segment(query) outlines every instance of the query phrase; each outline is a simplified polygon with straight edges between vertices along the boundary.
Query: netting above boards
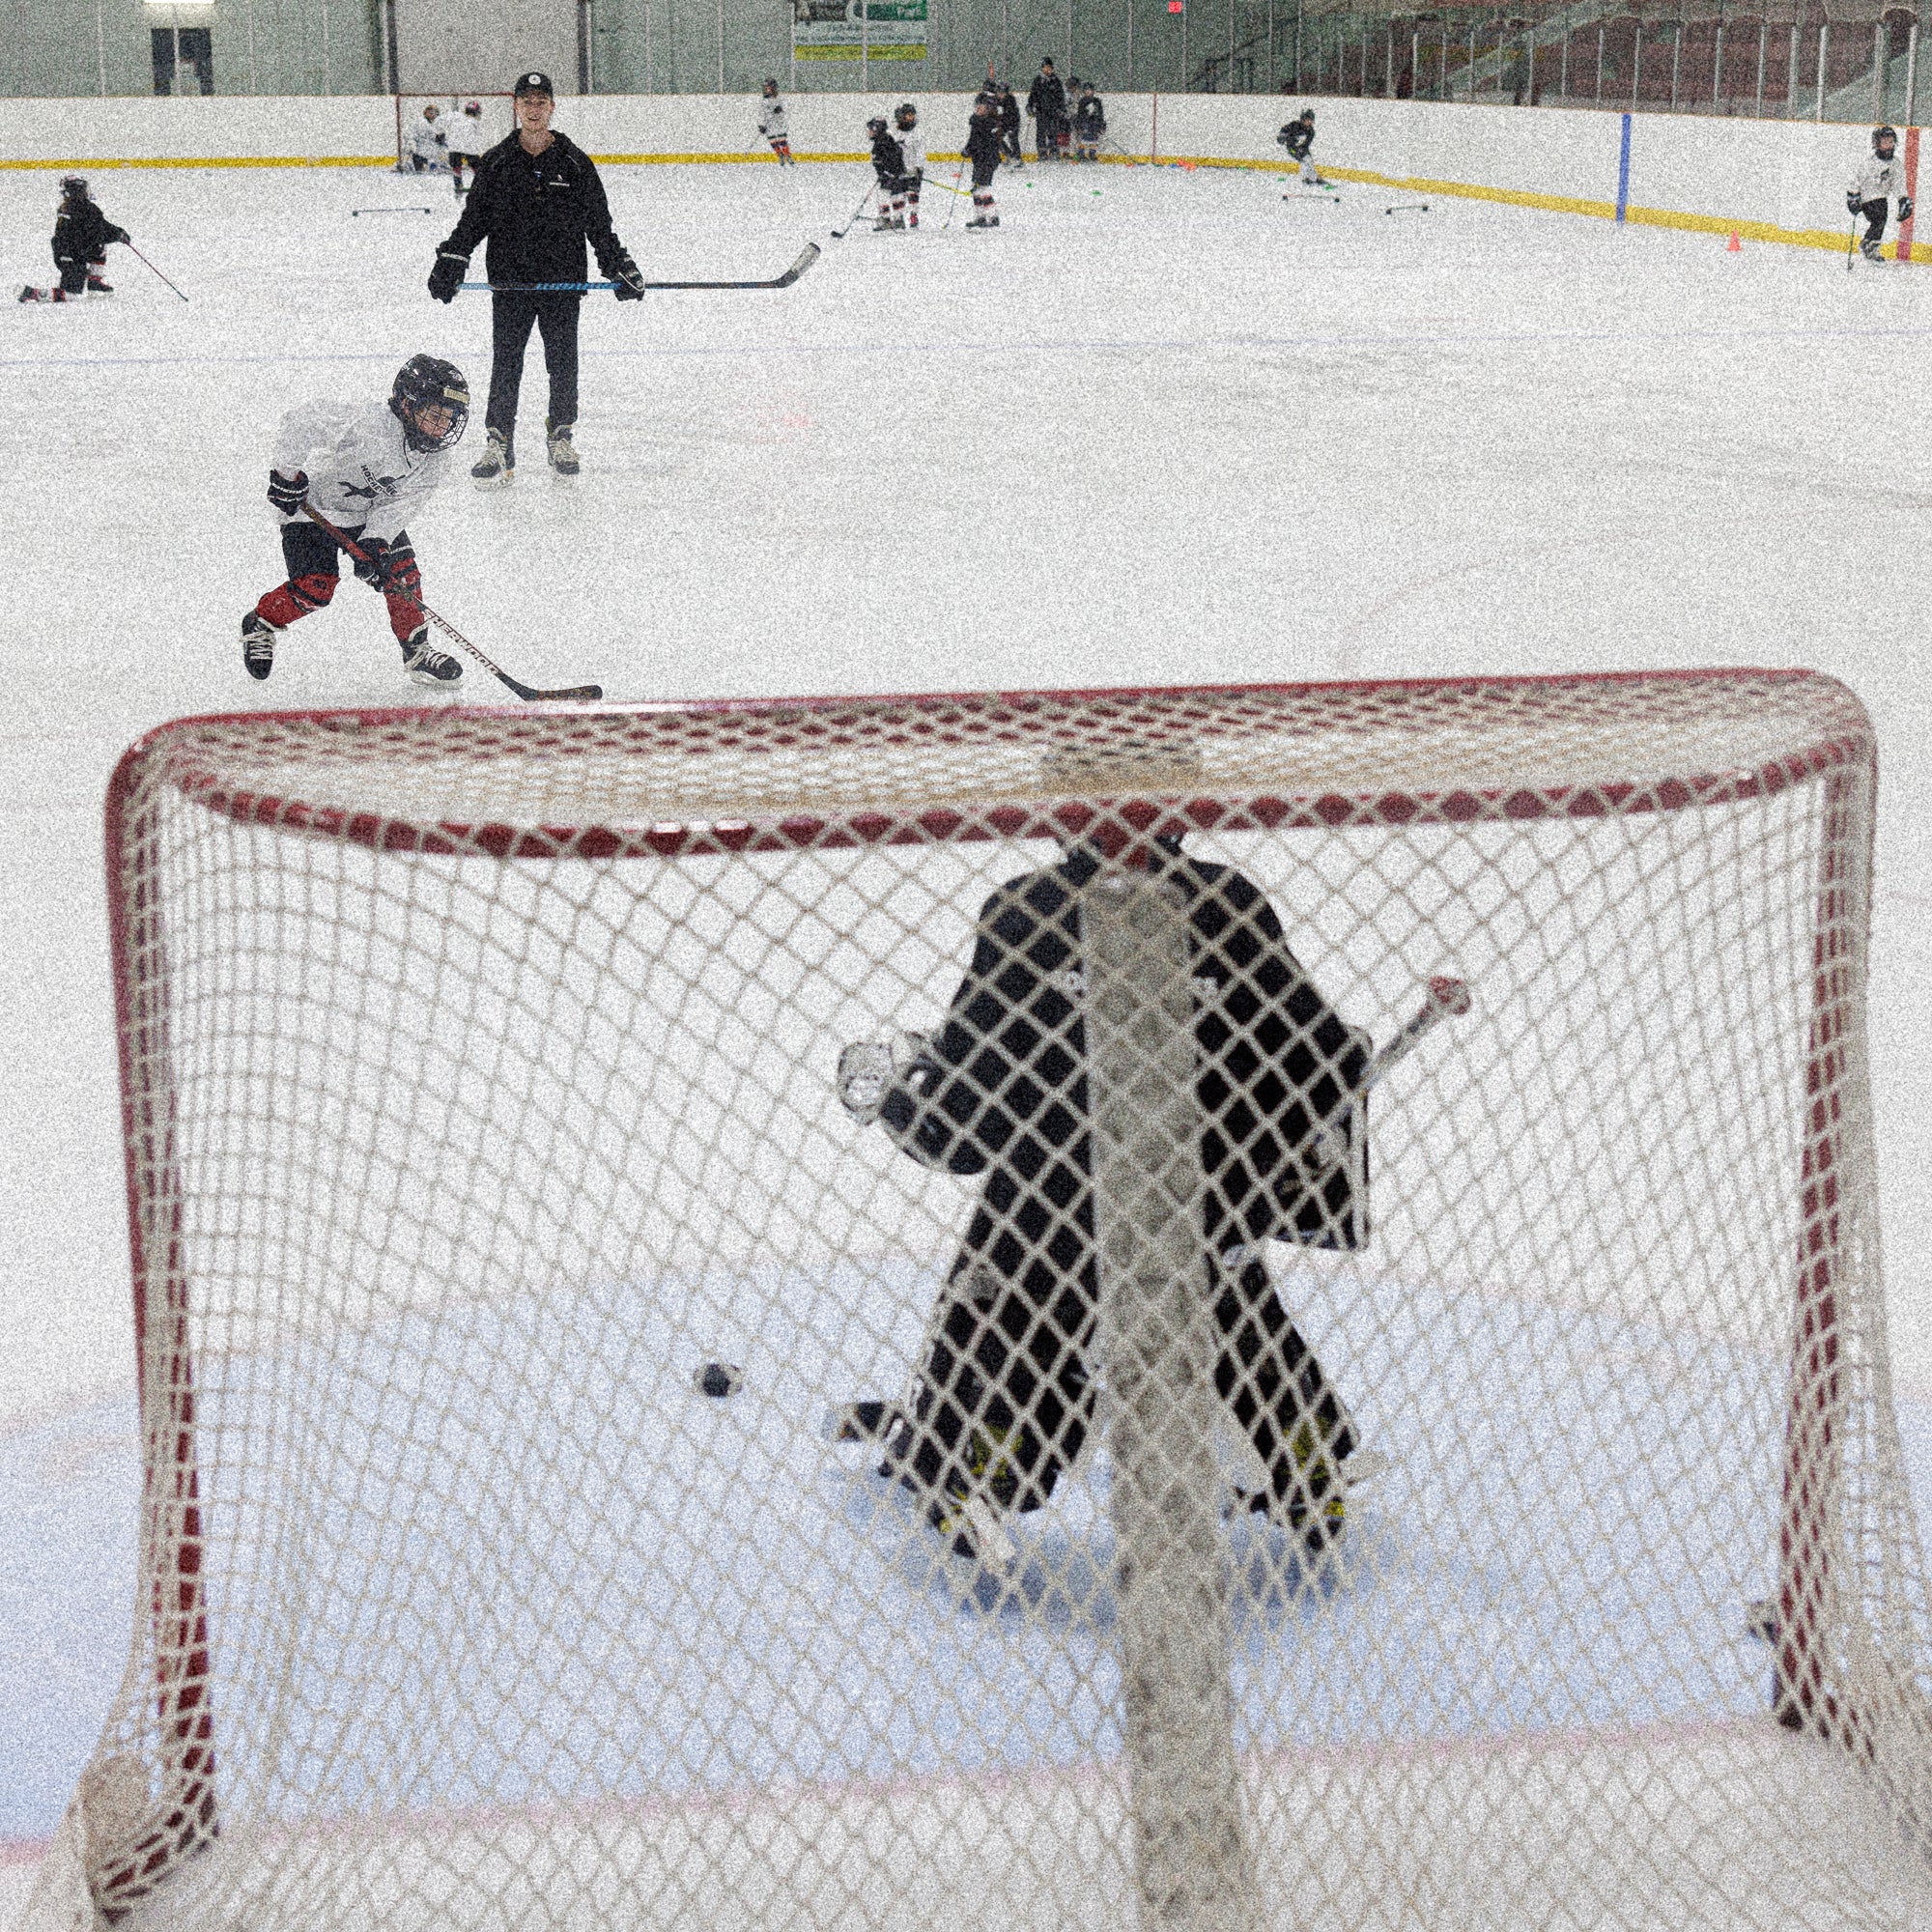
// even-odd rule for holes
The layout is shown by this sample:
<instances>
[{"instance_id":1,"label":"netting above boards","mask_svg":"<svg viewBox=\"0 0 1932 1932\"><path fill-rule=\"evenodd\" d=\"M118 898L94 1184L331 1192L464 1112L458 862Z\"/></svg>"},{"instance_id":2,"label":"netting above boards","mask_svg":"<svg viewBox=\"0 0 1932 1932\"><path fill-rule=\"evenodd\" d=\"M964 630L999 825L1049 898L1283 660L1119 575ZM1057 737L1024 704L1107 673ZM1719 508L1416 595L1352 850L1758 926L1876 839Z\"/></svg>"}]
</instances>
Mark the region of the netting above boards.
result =
<instances>
[{"instance_id":1,"label":"netting above boards","mask_svg":"<svg viewBox=\"0 0 1932 1932\"><path fill-rule=\"evenodd\" d=\"M1907 1924L1926 1904L1928 1608L1888 1389L1862 1042L1873 741L1851 695L1805 673L1725 674L604 709L257 717L168 726L123 761L110 820L148 1463L144 1593L126 1688L43 1880L42 1906L178 1924L1035 1926Z\"/></svg>"}]
</instances>

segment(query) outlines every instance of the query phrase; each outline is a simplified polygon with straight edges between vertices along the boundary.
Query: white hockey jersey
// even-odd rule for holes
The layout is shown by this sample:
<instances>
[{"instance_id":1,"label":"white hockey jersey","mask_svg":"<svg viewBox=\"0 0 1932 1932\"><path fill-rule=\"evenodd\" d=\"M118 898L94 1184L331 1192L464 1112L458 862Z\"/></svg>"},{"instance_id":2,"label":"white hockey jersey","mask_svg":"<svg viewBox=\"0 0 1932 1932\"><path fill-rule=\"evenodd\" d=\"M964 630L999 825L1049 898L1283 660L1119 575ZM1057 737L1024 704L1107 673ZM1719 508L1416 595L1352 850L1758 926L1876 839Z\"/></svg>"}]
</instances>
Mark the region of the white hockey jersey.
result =
<instances>
[{"instance_id":1,"label":"white hockey jersey","mask_svg":"<svg viewBox=\"0 0 1932 1932\"><path fill-rule=\"evenodd\" d=\"M446 144L449 154L472 156L480 156L489 144L486 139L480 113L474 116L459 111L438 124L447 129Z\"/></svg>"},{"instance_id":2,"label":"white hockey jersey","mask_svg":"<svg viewBox=\"0 0 1932 1932\"><path fill-rule=\"evenodd\" d=\"M898 142L902 156L902 172L908 176L923 173L925 163L925 154L923 132L918 127L903 130L895 123L892 128L894 138Z\"/></svg>"},{"instance_id":3,"label":"white hockey jersey","mask_svg":"<svg viewBox=\"0 0 1932 1932\"><path fill-rule=\"evenodd\" d=\"M759 133L768 140L788 138L785 107L781 99L761 99L758 119Z\"/></svg>"},{"instance_id":4,"label":"white hockey jersey","mask_svg":"<svg viewBox=\"0 0 1932 1932\"><path fill-rule=\"evenodd\" d=\"M274 446L273 469L285 475L307 472L309 497L326 517L352 533L359 529L385 542L393 538L449 472L456 459L452 450L419 451L408 445L401 423L385 399L360 406L321 403L299 407L283 417Z\"/></svg>"},{"instance_id":5,"label":"white hockey jersey","mask_svg":"<svg viewBox=\"0 0 1932 1932\"><path fill-rule=\"evenodd\" d=\"M1875 153L1867 157L1861 171L1848 185L1849 192L1856 193L1861 203L1903 196L1906 191L1906 173L1903 153L1898 151L1889 160L1881 159Z\"/></svg>"},{"instance_id":6,"label":"white hockey jersey","mask_svg":"<svg viewBox=\"0 0 1932 1932\"><path fill-rule=\"evenodd\" d=\"M440 165L444 164L447 149L446 125L440 118L433 123L426 118L419 118L411 134L411 153L427 165Z\"/></svg>"}]
</instances>

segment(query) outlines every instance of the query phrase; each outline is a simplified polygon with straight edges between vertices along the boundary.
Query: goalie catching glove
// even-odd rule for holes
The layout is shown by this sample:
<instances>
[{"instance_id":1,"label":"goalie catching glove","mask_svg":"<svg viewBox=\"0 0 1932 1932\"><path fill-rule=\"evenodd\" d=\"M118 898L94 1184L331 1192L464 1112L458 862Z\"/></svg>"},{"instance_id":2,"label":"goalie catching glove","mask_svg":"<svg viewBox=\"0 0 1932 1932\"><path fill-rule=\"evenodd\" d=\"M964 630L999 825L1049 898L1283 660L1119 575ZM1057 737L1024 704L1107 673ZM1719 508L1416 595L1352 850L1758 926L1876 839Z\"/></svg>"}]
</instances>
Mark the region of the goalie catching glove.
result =
<instances>
[{"instance_id":1,"label":"goalie catching glove","mask_svg":"<svg viewBox=\"0 0 1932 1932\"><path fill-rule=\"evenodd\" d=\"M840 1050L836 1081L839 1101L851 1115L867 1123L877 1120L890 1086L908 1077L930 1049L925 1035L895 1031L889 1039L854 1042Z\"/></svg>"}]
</instances>

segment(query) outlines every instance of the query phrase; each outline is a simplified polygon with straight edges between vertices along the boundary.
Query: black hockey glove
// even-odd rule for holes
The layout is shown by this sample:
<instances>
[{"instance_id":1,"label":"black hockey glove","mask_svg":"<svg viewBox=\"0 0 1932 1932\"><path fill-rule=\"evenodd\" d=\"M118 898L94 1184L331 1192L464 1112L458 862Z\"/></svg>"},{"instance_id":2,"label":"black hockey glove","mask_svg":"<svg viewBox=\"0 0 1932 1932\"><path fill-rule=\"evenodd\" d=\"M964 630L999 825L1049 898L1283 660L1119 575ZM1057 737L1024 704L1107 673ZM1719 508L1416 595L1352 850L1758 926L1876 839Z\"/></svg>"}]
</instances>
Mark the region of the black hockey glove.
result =
<instances>
[{"instance_id":1,"label":"black hockey glove","mask_svg":"<svg viewBox=\"0 0 1932 1932\"><path fill-rule=\"evenodd\" d=\"M269 500L282 516L292 517L300 511L308 487L308 480L305 471L298 469L292 476L271 469L268 490Z\"/></svg>"},{"instance_id":2,"label":"black hockey glove","mask_svg":"<svg viewBox=\"0 0 1932 1932\"><path fill-rule=\"evenodd\" d=\"M1910 197L1901 195L1898 201L1898 218L1901 223L1910 219L1913 213L1913 203Z\"/></svg>"},{"instance_id":3,"label":"black hockey glove","mask_svg":"<svg viewBox=\"0 0 1932 1932\"><path fill-rule=\"evenodd\" d=\"M627 250L620 247L611 256L609 266L609 276L615 284L614 294L619 300L640 299L646 292L643 274Z\"/></svg>"},{"instance_id":4,"label":"black hockey glove","mask_svg":"<svg viewBox=\"0 0 1932 1932\"><path fill-rule=\"evenodd\" d=\"M1862 211L1862 200L1857 189L1847 192L1846 203L1849 213L1856 215Z\"/></svg>"},{"instance_id":5,"label":"black hockey glove","mask_svg":"<svg viewBox=\"0 0 1932 1932\"><path fill-rule=\"evenodd\" d=\"M357 578L383 592L409 587L404 581L413 563L413 549L405 541L365 537L356 538L356 546L363 555L353 559L354 572Z\"/></svg>"},{"instance_id":6,"label":"black hockey glove","mask_svg":"<svg viewBox=\"0 0 1932 1932\"><path fill-rule=\"evenodd\" d=\"M127 245L130 243L131 238L126 230L117 226L110 226L106 233L106 242Z\"/></svg>"},{"instance_id":7,"label":"black hockey glove","mask_svg":"<svg viewBox=\"0 0 1932 1932\"><path fill-rule=\"evenodd\" d=\"M469 266L469 257L443 250L439 254L428 280L428 289L433 298L444 303L451 302L461 286Z\"/></svg>"}]
</instances>

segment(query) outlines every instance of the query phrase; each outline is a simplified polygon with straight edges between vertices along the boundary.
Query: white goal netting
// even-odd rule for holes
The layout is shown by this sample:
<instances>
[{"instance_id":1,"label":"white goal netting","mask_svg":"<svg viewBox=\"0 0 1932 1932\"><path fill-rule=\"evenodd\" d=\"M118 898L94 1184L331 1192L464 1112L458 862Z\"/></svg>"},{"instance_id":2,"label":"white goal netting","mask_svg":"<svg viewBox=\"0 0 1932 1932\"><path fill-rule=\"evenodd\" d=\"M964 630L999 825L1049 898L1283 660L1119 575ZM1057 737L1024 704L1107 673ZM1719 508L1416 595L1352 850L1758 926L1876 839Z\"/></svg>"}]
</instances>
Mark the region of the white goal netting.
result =
<instances>
[{"instance_id":1,"label":"white goal netting","mask_svg":"<svg viewBox=\"0 0 1932 1932\"><path fill-rule=\"evenodd\" d=\"M1932 1623L1889 1391L1863 1044L1874 742L1856 698L1812 674L1744 672L1100 695L254 717L167 726L123 760L109 824L146 1457L141 1607L123 1692L43 1874L31 1926L1123 1928L1901 1925L1926 1922Z\"/></svg>"}]
</instances>

